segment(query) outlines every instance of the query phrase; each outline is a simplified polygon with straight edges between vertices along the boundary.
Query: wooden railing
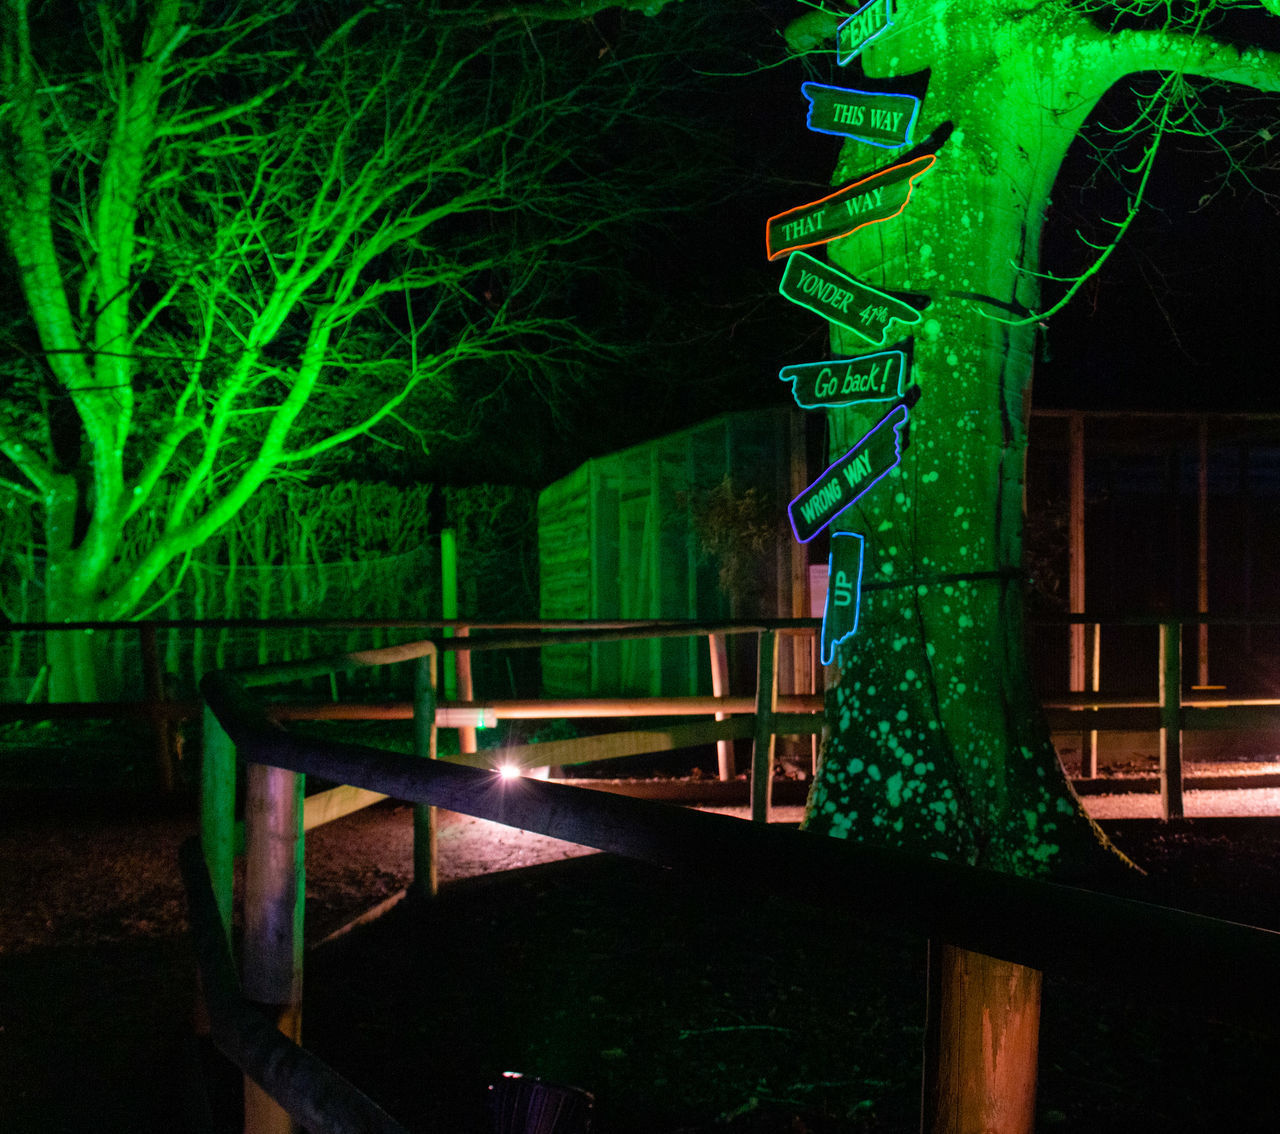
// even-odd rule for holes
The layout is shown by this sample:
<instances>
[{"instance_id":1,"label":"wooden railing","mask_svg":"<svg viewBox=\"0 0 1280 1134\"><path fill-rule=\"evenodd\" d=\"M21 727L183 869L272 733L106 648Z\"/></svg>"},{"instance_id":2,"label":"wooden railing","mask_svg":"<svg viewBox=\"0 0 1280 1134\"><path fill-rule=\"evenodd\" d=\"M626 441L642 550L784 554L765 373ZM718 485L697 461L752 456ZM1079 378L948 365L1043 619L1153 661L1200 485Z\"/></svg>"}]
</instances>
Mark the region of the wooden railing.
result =
<instances>
[{"instance_id":1,"label":"wooden railing","mask_svg":"<svg viewBox=\"0 0 1280 1134\"><path fill-rule=\"evenodd\" d=\"M393 776L370 778L350 768L330 777L307 757L295 768L284 755L285 748L386 757L373 749L300 740L281 730L282 720L328 716L409 719L416 758L391 756L399 772L433 770L438 788L445 769L492 796L497 763L522 768L583 763L747 737L752 738L751 807L753 819L768 822L776 735L815 733L821 729L821 698L778 696L776 663L778 634L787 632L813 636L816 621L700 625L636 624L482 639L455 637L214 674L206 677L201 796L201 842L208 880L192 879L190 862L184 866L193 895L207 893L225 940L230 936L234 857L241 844L246 854L243 959L245 996L257 1004L270 1006L278 1032L297 1037L300 1025L302 890L302 840L307 829L390 796L414 802L413 894L426 899L437 889L434 804L492 819L499 817L447 792L444 799L425 798ZM533 648L554 643L674 636L704 636L712 641L733 634L752 634L758 638L758 688L754 698L577 699L559 704L519 702L440 704L437 696L438 660L441 652ZM720 719L507 748L500 752L463 752L437 761L436 729L487 724L492 717L713 715ZM287 1131L286 1111L300 1120L293 1077L263 1093L277 1063L307 1066L297 1073L307 1080L315 1071L305 1059L282 1059L276 1037L241 1034L239 1000L228 999L225 973L219 980L222 1022L213 1035L246 1072L246 1132ZM247 689L305 680L341 669L411 662L414 668L413 701L379 706L375 715L352 706L259 704L248 699ZM576 832L561 813L552 823L565 839L604 848L598 827ZM234 821L238 756L248 763L243 832ZM342 785L303 801L303 773L308 770ZM221 971L226 964L218 942L204 942L199 952ZM501 822L538 830L531 817L509 814ZM357 1091L342 1106L364 1115L362 1098ZM494 796L511 801L521 789L507 788ZM572 793L580 806L582 789L556 787ZM270 740L270 756L258 749L263 739ZM536 781L519 780L534 792Z\"/></svg>"},{"instance_id":2,"label":"wooden railing","mask_svg":"<svg viewBox=\"0 0 1280 1134\"><path fill-rule=\"evenodd\" d=\"M434 888L433 810L436 806L691 873L743 891L859 911L869 922L917 934L946 951L1002 960L993 964L1024 968L1037 978L1040 970L1106 981L1273 1031L1280 1016L1280 934L1091 891L1034 881L877 847L823 838L777 825L753 823L547 781L501 778L487 768L434 759L436 661L442 650L467 646L454 638L252 671L214 673L201 684L207 705L202 849L188 848L183 859L216 1044L246 1072L246 1133L286 1131L293 1119L317 1131L402 1130L359 1093L287 1039L298 1034L302 962L303 774L415 803L415 888L425 898ZM256 686L334 666L410 662L415 666L414 757L349 743L295 736L252 691ZM247 765L243 962L239 990L229 970L236 753ZM789 728L764 680L752 722L758 752L776 727ZM927 1030L926 1068L943 1066L947 1046L967 1039L939 1026ZM933 1129L969 1128L975 1115L959 1111L930 1118ZM966 1107L945 1092L927 1093L928 1105ZM735 627L762 635L762 657L771 656L770 627ZM272 1029L245 1011L244 999L267 1009ZM1132 964L1131 945L1144 943L1144 962Z\"/></svg>"},{"instance_id":3,"label":"wooden railing","mask_svg":"<svg viewBox=\"0 0 1280 1134\"><path fill-rule=\"evenodd\" d=\"M1093 627L1093 651L1096 659L1102 626L1155 626L1158 632L1152 667L1156 680L1156 696L1145 697L1101 693L1097 666L1093 666L1092 690L1043 695L1042 704L1051 730L1082 733L1082 778L1089 779L1098 774L1097 733L1107 731L1145 731L1158 733L1158 769L1162 816L1167 819L1184 816L1183 731L1280 730L1280 696L1259 695L1243 696L1194 688L1189 696L1184 693L1182 638L1186 626L1253 627L1280 624L1280 618L1261 616L1240 617L1193 615L1171 618L1132 616L1100 620L1094 615L1066 615L1040 621L1040 625L1087 625Z\"/></svg>"},{"instance_id":4,"label":"wooden railing","mask_svg":"<svg viewBox=\"0 0 1280 1134\"><path fill-rule=\"evenodd\" d=\"M720 779L732 777L732 741L751 737L763 759L766 736L818 734L819 694L779 695L773 670L778 633L798 634L813 639L819 620L763 620L747 624L700 624L670 620L619 620L591 623L540 620L495 623L460 620L155 620L133 623L86 622L5 624L0 629L10 634L73 630L136 634L142 668L141 698L130 701L50 704L34 700L0 703L0 720L133 719L148 721L153 735L157 779L166 790L174 788L174 724L199 714L199 702L167 699L158 638L163 632L226 629L420 630L460 635L440 642L440 649L461 659L460 676L473 652L557 644L700 635L708 639L714 689L726 688L724 640L733 634L773 634L759 658L755 695L669 698L474 699L468 679L459 681L460 698L436 704L436 725L468 731L505 719L670 716L688 715L717 718L679 727L585 738L506 750L505 763L558 766L660 751L686 745L717 744ZM1280 730L1280 695L1241 695L1184 688L1181 642L1186 628L1280 626L1277 616L1111 616L1083 614L1035 618L1032 627L1083 625L1092 628L1094 664L1090 691L1045 692L1042 703L1051 730L1082 734L1080 776L1087 781L1098 775L1098 733L1110 731L1150 731L1158 734L1161 813L1167 819L1184 815L1183 731ZM1101 691L1096 661L1102 627L1157 627L1159 641L1151 659L1157 694L1143 697ZM324 704L300 699L275 705L277 719L413 719L412 701L344 701ZM308 827L370 802L358 792L347 791L307 802ZM325 676L357 664L340 656L262 669L284 680L289 674ZM753 776L752 809L757 816L768 810L766 779ZM776 717L777 730L756 736L753 722ZM464 741L478 767L492 758ZM475 630L487 637L466 637Z\"/></svg>"},{"instance_id":5,"label":"wooden railing","mask_svg":"<svg viewBox=\"0 0 1280 1134\"><path fill-rule=\"evenodd\" d=\"M771 668L757 686L777 696L776 649L779 634L804 639L811 654L819 619L778 619L728 624L669 620L601 620L584 629L581 621L355 620L155 620L134 623L98 622L3 624L0 631L12 635L57 632L90 632L138 635L143 678L137 700L48 703L38 698L44 677L38 676L26 701L0 703L0 722L109 719L149 721L153 736L157 779L166 791L175 787L174 750L175 725L200 715L197 700L173 700L167 697L158 644L160 633L235 629L417 631L445 634L439 648L456 658L458 698L437 704L437 725L459 729L463 754L475 751L474 730L504 719L544 719L707 716L726 721L723 728L692 726L663 740L663 734L583 738L582 742L540 747L538 764L556 766L602 760L705 743L716 743L720 779L733 778L732 741L753 735L732 715L757 713L757 697L730 697L725 645L726 636L769 633L767 647L756 657ZM562 698L474 700L470 675L471 653L590 642L610 642L692 636L707 638L714 698ZM408 720L414 716L413 702L297 699L273 707L281 720ZM262 668L282 681L321 677L382 664L377 658L396 659L395 646ZM796 735L820 732L811 715L821 709L820 696L784 694L763 707ZM506 761L520 763L527 753L512 751ZM472 631L482 631L488 637L470 638Z\"/></svg>"}]
</instances>

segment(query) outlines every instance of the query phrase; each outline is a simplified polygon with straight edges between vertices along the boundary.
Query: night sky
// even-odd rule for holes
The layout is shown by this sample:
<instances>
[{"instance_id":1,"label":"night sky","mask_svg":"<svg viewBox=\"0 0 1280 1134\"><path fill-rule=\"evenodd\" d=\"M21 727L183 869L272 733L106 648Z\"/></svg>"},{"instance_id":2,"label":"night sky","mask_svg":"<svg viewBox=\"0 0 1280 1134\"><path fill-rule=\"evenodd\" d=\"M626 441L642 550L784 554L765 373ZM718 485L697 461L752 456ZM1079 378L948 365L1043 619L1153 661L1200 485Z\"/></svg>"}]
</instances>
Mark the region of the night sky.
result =
<instances>
[{"instance_id":1,"label":"night sky","mask_svg":"<svg viewBox=\"0 0 1280 1134\"><path fill-rule=\"evenodd\" d=\"M1278 411L1280 404L1272 342L1280 312L1280 281L1275 268L1280 245L1280 206L1239 183L1200 208L1199 200L1226 170L1226 161L1183 139L1173 139L1156 168L1149 204L1098 278L1051 321L1035 380L1035 405L1060 408L1232 411ZM1056 197L1065 207L1051 217L1045 236L1046 268L1056 272L1068 271L1088 255L1073 233L1084 209L1119 216L1115 195L1080 191L1088 160L1080 153L1064 171ZM1257 179L1262 189L1280 190L1280 179L1274 169Z\"/></svg>"}]
</instances>

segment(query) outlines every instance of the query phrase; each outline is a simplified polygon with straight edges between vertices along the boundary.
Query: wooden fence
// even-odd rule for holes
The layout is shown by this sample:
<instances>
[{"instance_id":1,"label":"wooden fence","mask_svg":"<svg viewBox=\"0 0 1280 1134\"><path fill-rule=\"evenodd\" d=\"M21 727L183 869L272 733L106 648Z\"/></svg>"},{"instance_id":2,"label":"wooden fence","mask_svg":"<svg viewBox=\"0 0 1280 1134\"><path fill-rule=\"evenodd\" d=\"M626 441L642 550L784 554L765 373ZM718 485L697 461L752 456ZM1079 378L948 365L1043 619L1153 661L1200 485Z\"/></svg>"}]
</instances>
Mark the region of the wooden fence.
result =
<instances>
[{"instance_id":1,"label":"wooden fence","mask_svg":"<svg viewBox=\"0 0 1280 1134\"><path fill-rule=\"evenodd\" d=\"M931 985L944 990L927 1032L925 1129L1028 1130L1029 1116L989 1126L991 1108L1035 1083L1035 1030L1042 970L1111 981L1273 1030L1280 1015L1280 934L1075 888L1048 884L892 851L556 783L497 777L481 753L451 761L435 759L435 732L449 711L478 721L482 706L439 706L435 693L439 654L465 649L535 647L547 641L543 633L488 643L452 638L248 671L215 673L205 678L205 755L200 854L190 848L183 854L202 966L212 966L214 1040L246 1073L247 1134L283 1133L295 1120L319 1131L402 1129L287 1038L298 1035L302 970L302 774L313 774L374 799L387 796L415 803L414 889L424 899L434 891L434 815L436 806L682 870L751 892L862 911L869 921L923 936L931 942ZM297 737L280 726L274 707L255 697L254 688L351 665L413 664L413 757L349 743ZM775 733L819 725L819 713L800 721L778 703L768 665L780 626L649 627L648 634L756 633L761 638L760 688L748 717L696 724L699 737L749 728L755 741L753 784L766 783ZM228 976L237 755L247 763L243 965L239 991ZM1020 1057L1001 1056L998 1081L977 1075L992 1028L1021 1036ZM688 739L677 725L610 742L627 749ZM1005 1002L1003 1013L959 979L977 971ZM246 1017L242 998L267 1008L274 1030ZM1131 965L1128 947L1136 939L1146 944L1144 965ZM528 751L520 759L543 763L548 753ZM549 753L567 762L575 749ZM615 630L573 631L586 637Z\"/></svg>"},{"instance_id":2,"label":"wooden fence","mask_svg":"<svg viewBox=\"0 0 1280 1134\"><path fill-rule=\"evenodd\" d=\"M198 701L172 698L166 685L161 635L172 631L289 630L410 637L425 631L459 635L467 640L445 649L458 659L456 682L447 683L459 696L438 705L438 725L469 730L503 719L714 715L728 719L688 726L685 732L649 734L537 745L538 752L512 752L514 762L558 765L666 750L679 744L717 743L720 778L731 778L733 740L753 736L743 713L780 713L782 724L796 725L819 707L820 688L807 695L778 695L774 675L758 674L757 691L767 688L774 699L768 706L728 694L725 634L772 631L775 635L759 662L776 665L776 634L791 634L811 642L819 622L813 618L702 626L694 622L618 620L589 623L546 620L492 623L458 620L359 619L244 620L154 620L124 623L13 623L0 626L11 638L55 630L104 632L136 637L141 676L137 701L46 704L34 688L25 701L0 702L0 720L129 719L150 721L157 778L166 791L174 786L174 725L199 713ZM1098 732L1146 730L1159 735L1159 782L1164 819L1184 815L1183 733L1187 731L1280 730L1280 695L1232 695L1220 688L1185 690L1181 642L1193 626L1202 642L1207 627L1280 628L1280 617L1187 615L1182 617L1132 616L1103 619L1088 614L1036 619L1033 629L1085 626L1097 644L1102 627L1154 627L1159 637L1151 657L1156 692L1148 696L1100 691L1095 643L1092 688L1086 691L1044 691L1042 704L1052 730L1082 735L1082 779L1098 775ZM714 697L641 698L473 699L468 659L476 651L633 639L644 637L707 637ZM275 707L280 719L411 719L411 701L357 701L339 697L335 676L347 663L325 668L304 662L313 681L320 679L333 699L328 703L303 698ZM795 733L814 736L819 730L809 718ZM474 630L501 638L467 638ZM287 673L276 666L262 672ZM523 630L532 637L510 638Z\"/></svg>"},{"instance_id":3,"label":"wooden fence","mask_svg":"<svg viewBox=\"0 0 1280 1134\"><path fill-rule=\"evenodd\" d=\"M1184 816L1183 733L1189 731L1280 730L1280 695L1229 695L1223 687L1194 686L1189 696L1184 693L1182 643L1185 630L1195 626L1200 632L1212 626L1258 627L1280 625L1280 618L1255 616L1241 617L1195 615L1176 619L1153 616L1129 616L1100 620L1094 615L1068 615L1041 623L1045 625L1085 626L1093 630L1095 660L1102 626L1156 627L1157 639L1152 668L1156 676L1155 696L1101 693L1097 665L1093 667L1092 690L1049 694L1041 700L1051 730L1081 733L1082 777L1087 780L1098 774L1098 731L1146 731L1158 733L1159 777L1162 818L1170 819Z\"/></svg>"}]
</instances>

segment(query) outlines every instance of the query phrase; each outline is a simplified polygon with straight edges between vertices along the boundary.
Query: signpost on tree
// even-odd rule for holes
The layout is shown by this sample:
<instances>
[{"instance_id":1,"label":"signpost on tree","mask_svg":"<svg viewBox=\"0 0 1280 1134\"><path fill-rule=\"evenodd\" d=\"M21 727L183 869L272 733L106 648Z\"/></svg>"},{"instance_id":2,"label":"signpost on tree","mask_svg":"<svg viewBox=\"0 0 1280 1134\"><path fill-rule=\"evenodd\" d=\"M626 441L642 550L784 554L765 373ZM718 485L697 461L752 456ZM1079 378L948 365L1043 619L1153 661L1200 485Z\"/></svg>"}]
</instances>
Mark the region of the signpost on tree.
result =
<instances>
[{"instance_id":1,"label":"signpost on tree","mask_svg":"<svg viewBox=\"0 0 1280 1134\"><path fill-rule=\"evenodd\" d=\"M927 1134L973 1129L1029 1134L1034 1118L1040 973L936 941L930 947L930 1016L927 1027L922 1120ZM918 324L921 315L915 306L826 265L798 250L848 238L864 228L897 217L909 202L914 181L933 166L937 155L926 153L878 170L815 202L768 218L765 243L770 261L790 252L779 290L784 297L824 317L833 325L875 346L883 346L891 323ZM806 408L834 409L892 399L900 399L866 434L791 502L787 513L796 540L809 543L901 464L909 413L920 393L917 385L903 398L911 339L904 347L850 359L784 367L778 377L791 383L796 403ZM908 143L920 102L908 95L855 91L806 82L801 91L809 101L808 128L875 145L896 146ZM834 664L838 647L852 639L858 628L866 538L856 533L836 530L831 537L828 565L829 582L820 643L822 664ZM845 64L891 25L891 0L873 0L836 28L837 62ZM916 769L931 767L909 753L904 758ZM901 708L896 719L910 720Z\"/></svg>"},{"instance_id":2,"label":"signpost on tree","mask_svg":"<svg viewBox=\"0 0 1280 1134\"><path fill-rule=\"evenodd\" d=\"M790 251L810 247L852 234L865 226L885 221L898 215L907 206L915 180L927 172L936 160L936 155L928 153L876 171L817 201L788 210L769 219L766 228L767 259L776 259Z\"/></svg>"},{"instance_id":3,"label":"signpost on tree","mask_svg":"<svg viewBox=\"0 0 1280 1134\"><path fill-rule=\"evenodd\" d=\"M870 0L839 26L836 33L836 55L838 64L845 65L852 61L870 42L889 28L892 23L892 0Z\"/></svg>"},{"instance_id":4,"label":"signpost on tree","mask_svg":"<svg viewBox=\"0 0 1280 1134\"><path fill-rule=\"evenodd\" d=\"M831 86L814 82L806 82L799 88L810 104L806 124L811 131L849 137L874 146L894 148L909 144L920 106L920 98L903 93L864 91Z\"/></svg>"},{"instance_id":5,"label":"signpost on tree","mask_svg":"<svg viewBox=\"0 0 1280 1134\"><path fill-rule=\"evenodd\" d=\"M788 41L812 62L824 51L842 65L859 58L856 87L922 95L920 119L955 123L956 141L892 225L833 239L826 247L831 274L932 297L928 320L914 323L910 380L929 394L912 416L913 441L898 469L860 500L868 584L859 611L858 632L832 648L838 667L828 678L828 730L806 817L807 829L1031 877L1089 880L1121 864L1074 797L1059 764L1024 657L1021 508L1037 330L1097 272L1139 208L1157 157L1170 138L1196 138L1227 157L1241 184L1267 159L1270 125L1240 91L1280 93L1280 53L1274 49L1280 0L1246 4L1129 5L1060 0L1011 8L990 0L900 0L855 4L845 11L811 10L789 28ZM1034 1124L1039 973L939 943L931 951L930 1057L926 1075L924 1130L1026 1134ZM1130 116L1111 120L1099 165L1119 180L1126 208L1107 237L1082 250L1075 271L1048 273L1041 261L1042 229L1064 160L1106 96ZM809 128L843 136L834 167L842 185L876 139L854 130L857 100L815 89ZM833 322L833 355L859 349L864 341L831 304L816 272L793 255L818 282L787 295ZM864 407L824 405L836 455L865 432Z\"/></svg>"},{"instance_id":6,"label":"signpost on tree","mask_svg":"<svg viewBox=\"0 0 1280 1134\"><path fill-rule=\"evenodd\" d=\"M790 254L778 289L783 297L822 316L830 322L846 329L872 346L884 346L891 323L895 321L910 325L920 321L920 311L902 298L879 290L834 269L802 251Z\"/></svg>"},{"instance_id":7,"label":"signpost on tree","mask_svg":"<svg viewBox=\"0 0 1280 1134\"><path fill-rule=\"evenodd\" d=\"M909 368L910 339L889 350L851 358L785 366L779 371L779 379L792 382L792 393L797 406L808 409L832 408L864 403L894 401L902 397Z\"/></svg>"},{"instance_id":8,"label":"signpost on tree","mask_svg":"<svg viewBox=\"0 0 1280 1134\"><path fill-rule=\"evenodd\" d=\"M788 507L788 515L795 538L801 543L809 542L841 513L850 507L900 462L908 416L907 406L900 403L891 410L855 445L795 498Z\"/></svg>"},{"instance_id":9,"label":"signpost on tree","mask_svg":"<svg viewBox=\"0 0 1280 1134\"><path fill-rule=\"evenodd\" d=\"M865 538L857 533L834 533L831 540L828 564L828 599L821 628L820 657L823 665L830 665L834 660L835 648L856 633L860 604Z\"/></svg>"}]
</instances>

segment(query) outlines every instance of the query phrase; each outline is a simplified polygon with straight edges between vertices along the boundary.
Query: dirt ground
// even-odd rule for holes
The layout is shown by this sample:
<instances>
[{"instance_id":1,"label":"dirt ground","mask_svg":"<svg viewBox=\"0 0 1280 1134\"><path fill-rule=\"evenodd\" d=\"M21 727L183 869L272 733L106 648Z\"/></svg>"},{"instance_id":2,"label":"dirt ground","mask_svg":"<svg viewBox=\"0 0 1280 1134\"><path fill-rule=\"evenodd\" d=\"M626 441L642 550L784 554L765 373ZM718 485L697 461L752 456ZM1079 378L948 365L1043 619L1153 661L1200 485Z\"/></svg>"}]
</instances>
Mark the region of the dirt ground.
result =
<instances>
[{"instance_id":1,"label":"dirt ground","mask_svg":"<svg viewBox=\"0 0 1280 1134\"><path fill-rule=\"evenodd\" d=\"M441 833L442 896L426 911L401 902L375 922L328 939L370 906L395 896L408 882L411 837L409 808L387 803L308 834L306 1042L414 1131L490 1131L486 1086L508 1070L591 1090L600 1134L687 1134L716 1131L834 1134L916 1128L926 959L922 943L875 931L850 911L820 913L780 901L748 904L653 869L469 819L446 823ZM7 799L0 824L0 1130L8 1133L233 1130L234 1083L191 1037L193 969L175 853L194 825L185 809L120 808L104 795L53 811L37 797ZM1175 1015L1114 989L1088 988L1047 977L1041 1040L1040 1129L1047 1131L1275 1131L1276 1108L1259 1105L1271 1092L1276 1039ZM1153 897L1224 916L1280 928L1280 832L1271 820L1132 825L1119 842L1151 872Z\"/></svg>"}]
</instances>

